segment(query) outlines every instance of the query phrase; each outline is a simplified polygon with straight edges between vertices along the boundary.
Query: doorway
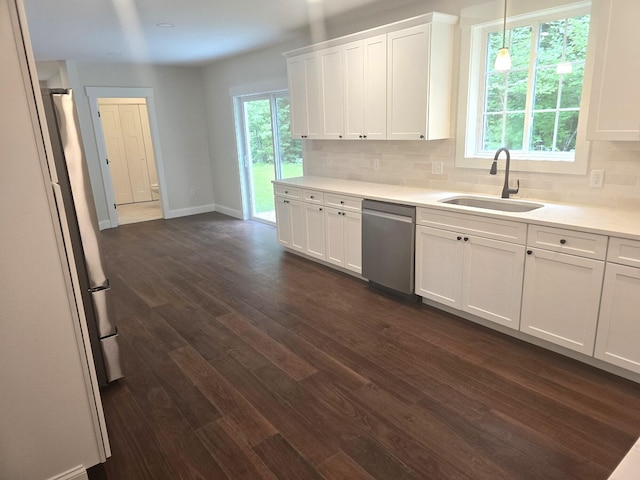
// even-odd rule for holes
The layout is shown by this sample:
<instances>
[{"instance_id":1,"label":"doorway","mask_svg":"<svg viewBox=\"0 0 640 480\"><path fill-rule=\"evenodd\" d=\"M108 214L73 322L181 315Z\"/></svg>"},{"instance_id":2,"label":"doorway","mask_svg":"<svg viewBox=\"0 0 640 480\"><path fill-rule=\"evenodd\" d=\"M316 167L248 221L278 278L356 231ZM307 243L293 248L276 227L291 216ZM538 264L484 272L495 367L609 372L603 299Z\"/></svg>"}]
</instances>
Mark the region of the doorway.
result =
<instances>
[{"instance_id":1,"label":"doorway","mask_svg":"<svg viewBox=\"0 0 640 480\"><path fill-rule=\"evenodd\" d=\"M108 161L119 224L133 223L162 218L162 210L160 204L160 195L147 106L145 98L98 98L98 104Z\"/></svg>"},{"instance_id":2,"label":"doorway","mask_svg":"<svg viewBox=\"0 0 640 480\"><path fill-rule=\"evenodd\" d=\"M296 177L303 175L302 156L302 141L291 138L290 127L290 104L287 92L277 92L236 97L238 116L238 137L241 148L241 162L244 175L246 198L250 218L256 220L269 223L275 223L275 210L272 180Z\"/></svg>"},{"instance_id":3,"label":"doorway","mask_svg":"<svg viewBox=\"0 0 640 480\"><path fill-rule=\"evenodd\" d=\"M164 169L159 140L159 134L154 94L153 89L145 87L85 87L86 93L89 99L94 134L100 162L100 166L107 204L109 218L108 222L101 222L100 228L113 228L122 223L131 223L135 221L142 221L154 218L163 218L170 214ZM112 171L107 150L107 142L103 126L99 103L112 101L118 103L113 99L119 99L120 103L125 104L129 101L142 105L140 101L144 101L144 107L139 107L140 121L143 127L144 147L137 147L145 152L148 168L155 170L155 179L148 171L149 183L152 194L150 202L138 202L117 204L113 177L118 174ZM151 212L145 212L144 206L154 206ZM154 190L157 183L157 192Z\"/></svg>"}]
</instances>

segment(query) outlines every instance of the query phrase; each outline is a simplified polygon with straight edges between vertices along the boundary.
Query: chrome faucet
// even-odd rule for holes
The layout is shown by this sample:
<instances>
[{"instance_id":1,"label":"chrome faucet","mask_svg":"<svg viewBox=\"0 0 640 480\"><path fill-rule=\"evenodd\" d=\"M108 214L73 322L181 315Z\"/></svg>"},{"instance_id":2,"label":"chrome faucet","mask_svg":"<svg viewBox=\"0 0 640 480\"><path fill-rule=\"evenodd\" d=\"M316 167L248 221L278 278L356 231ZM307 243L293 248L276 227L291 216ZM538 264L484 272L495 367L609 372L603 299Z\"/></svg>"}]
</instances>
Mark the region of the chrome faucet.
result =
<instances>
[{"instance_id":1,"label":"chrome faucet","mask_svg":"<svg viewBox=\"0 0 640 480\"><path fill-rule=\"evenodd\" d=\"M517 186L515 189L509 188L509 182L510 160L510 154L509 150L505 147L501 147L496 151L494 159L489 173L492 175L497 175L497 161L500 153L505 152L506 154L506 162L505 179L503 188L501 196L503 198L509 198L510 194L514 194L518 193L519 189L519 180L517 180Z\"/></svg>"}]
</instances>

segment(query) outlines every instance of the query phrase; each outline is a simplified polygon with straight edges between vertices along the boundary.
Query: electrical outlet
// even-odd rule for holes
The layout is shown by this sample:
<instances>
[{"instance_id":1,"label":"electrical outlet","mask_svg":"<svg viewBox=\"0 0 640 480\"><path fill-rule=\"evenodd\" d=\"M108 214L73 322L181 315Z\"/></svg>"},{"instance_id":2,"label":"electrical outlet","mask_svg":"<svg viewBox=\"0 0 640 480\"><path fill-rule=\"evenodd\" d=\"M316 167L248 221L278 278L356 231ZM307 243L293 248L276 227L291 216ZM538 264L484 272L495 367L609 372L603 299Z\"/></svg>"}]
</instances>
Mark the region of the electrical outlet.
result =
<instances>
[{"instance_id":1,"label":"electrical outlet","mask_svg":"<svg viewBox=\"0 0 640 480\"><path fill-rule=\"evenodd\" d=\"M590 187L597 188L602 188L604 184L604 170L593 170L591 171L590 182Z\"/></svg>"},{"instance_id":2,"label":"electrical outlet","mask_svg":"<svg viewBox=\"0 0 640 480\"><path fill-rule=\"evenodd\" d=\"M373 163L373 169L377 171L377 169L378 171L380 166L380 162L379 158L374 158Z\"/></svg>"},{"instance_id":3,"label":"electrical outlet","mask_svg":"<svg viewBox=\"0 0 640 480\"><path fill-rule=\"evenodd\" d=\"M432 164L431 173L435 175L442 175L443 173L443 161L432 161Z\"/></svg>"},{"instance_id":4,"label":"electrical outlet","mask_svg":"<svg viewBox=\"0 0 640 480\"><path fill-rule=\"evenodd\" d=\"M195 193L195 188L190 188L189 192L190 196L191 197L195 197L196 191Z\"/></svg>"}]
</instances>

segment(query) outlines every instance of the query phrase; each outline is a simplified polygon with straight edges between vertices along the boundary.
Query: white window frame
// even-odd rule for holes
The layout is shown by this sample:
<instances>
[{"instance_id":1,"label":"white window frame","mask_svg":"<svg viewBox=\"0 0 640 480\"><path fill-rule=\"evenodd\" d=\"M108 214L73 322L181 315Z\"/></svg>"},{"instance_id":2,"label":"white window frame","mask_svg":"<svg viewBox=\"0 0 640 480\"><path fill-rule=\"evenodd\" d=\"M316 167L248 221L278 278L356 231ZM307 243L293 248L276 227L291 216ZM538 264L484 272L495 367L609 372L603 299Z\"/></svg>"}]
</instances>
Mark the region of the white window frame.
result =
<instances>
[{"instance_id":1,"label":"white window frame","mask_svg":"<svg viewBox=\"0 0 640 480\"><path fill-rule=\"evenodd\" d=\"M461 43L460 82L456 152L456 167L482 169L488 169L493 158L493 152L479 152L483 127L482 122L482 114L484 106L484 78L486 62L486 38L490 32L502 29L502 18L490 20L474 20L477 16L473 9L469 9L469 20L464 19L464 10L461 20ZM516 171L586 175L590 147L590 143L586 141L586 130L591 76L592 72L593 24L590 29L585 68L574 159L564 153L545 152L524 154L520 152L511 152L511 170ZM579 16L590 12L591 2L581 2L568 5L557 5L534 12L509 12L507 22L508 29L564 17ZM530 65L529 74L529 83L533 81L534 69ZM498 15L500 9L488 9ZM494 2L496 7L503 4L499 2Z\"/></svg>"}]
</instances>

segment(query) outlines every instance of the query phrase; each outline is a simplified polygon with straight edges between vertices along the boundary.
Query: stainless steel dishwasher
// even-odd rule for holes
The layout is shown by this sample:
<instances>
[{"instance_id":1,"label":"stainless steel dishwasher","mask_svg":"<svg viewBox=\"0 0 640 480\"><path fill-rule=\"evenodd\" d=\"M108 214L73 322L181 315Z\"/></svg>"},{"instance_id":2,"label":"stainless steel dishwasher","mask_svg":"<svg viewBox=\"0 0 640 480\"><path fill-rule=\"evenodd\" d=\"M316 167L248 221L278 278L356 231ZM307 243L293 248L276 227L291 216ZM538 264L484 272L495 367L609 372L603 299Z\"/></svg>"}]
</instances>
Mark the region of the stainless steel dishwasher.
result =
<instances>
[{"instance_id":1,"label":"stainless steel dishwasher","mask_svg":"<svg viewBox=\"0 0 640 480\"><path fill-rule=\"evenodd\" d=\"M364 199L362 206L362 243L363 247L362 268L362 275L369 280L370 284L375 287L383 287L404 295L413 297L414 289L414 260L416 207Z\"/></svg>"}]
</instances>

